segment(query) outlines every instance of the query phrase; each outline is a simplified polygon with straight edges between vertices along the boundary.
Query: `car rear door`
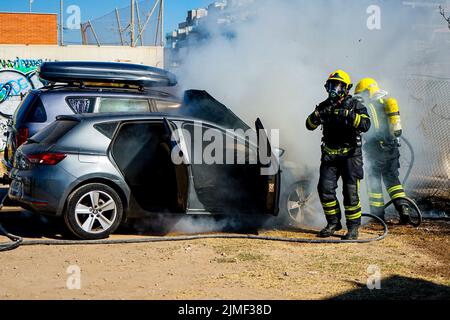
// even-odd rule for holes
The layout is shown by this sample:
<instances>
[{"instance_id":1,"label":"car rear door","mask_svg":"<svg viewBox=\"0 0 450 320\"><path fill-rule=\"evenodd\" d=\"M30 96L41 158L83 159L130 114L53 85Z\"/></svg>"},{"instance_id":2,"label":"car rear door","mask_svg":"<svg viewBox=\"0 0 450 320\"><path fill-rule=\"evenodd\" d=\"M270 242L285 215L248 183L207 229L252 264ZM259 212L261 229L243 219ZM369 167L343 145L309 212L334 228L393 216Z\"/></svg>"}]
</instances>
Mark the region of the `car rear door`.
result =
<instances>
[{"instance_id":1,"label":"car rear door","mask_svg":"<svg viewBox=\"0 0 450 320\"><path fill-rule=\"evenodd\" d=\"M266 213L277 216L279 212L279 203L281 184L281 171L278 156L274 154L271 144L261 120L258 118L255 123L255 127L257 131L258 143L258 162L261 172L261 178L264 206ZM270 161L265 161L270 159Z\"/></svg>"},{"instance_id":2,"label":"car rear door","mask_svg":"<svg viewBox=\"0 0 450 320\"><path fill-rule=\"evenodd\" d=\"M187 209L189 182L188 170L185 162L175 163L172 159L172 154L178 146L178 141L170 138L175 136L173 124L165 119L147 119L145 120L134 120L122 122L117 129L110 148L112 158L120 171L131 191L132 196L131 201L132 206L136 205L145 212L158 213L162 212L185 213Z\"/></svg>"}]
</instances>

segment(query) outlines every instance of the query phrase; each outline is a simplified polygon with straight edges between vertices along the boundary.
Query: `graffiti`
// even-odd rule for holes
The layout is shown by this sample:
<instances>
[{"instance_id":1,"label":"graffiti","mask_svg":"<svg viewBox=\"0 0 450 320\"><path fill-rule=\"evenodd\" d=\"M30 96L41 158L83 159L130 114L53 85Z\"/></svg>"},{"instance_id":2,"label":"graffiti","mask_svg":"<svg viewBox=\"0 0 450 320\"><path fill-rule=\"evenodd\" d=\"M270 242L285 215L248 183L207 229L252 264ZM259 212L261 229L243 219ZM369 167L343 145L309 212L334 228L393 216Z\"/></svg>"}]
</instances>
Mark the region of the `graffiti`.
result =
<instances>
[{"instance_id":1,"label":"graffiti","mask_svg":"<svg viewBox=\"0 0 450 320\"><path fill-rule=\"evenodd\" d=\"M15 110L27 92L33 89L44 86L36 74L37 68L46 60L42 59L25 59L17 58L13 60L0 59L0 115L4 117L9 118L15 111Z\"/></svg>"},{"instance_id":2,"label":"graffiti","mask_svg":"<svg viewBox=\"0 0 450 320\"><path fill-rule=\"evenodd\" d=\"M17 57L15 60L10 60L0 59L0 68L3 69L7 69L19 71L25 73L27 73L31 71L35 71L45 60L41 59L21 59Z\"/></svg>"},{"instance_id":3,"label":"graffiti","mask_svg":"<svg viewBox=\"0 0 450 320\"><path fill-rule=\"evenodd\" d=\"M0 59L0 152L4 149L5 140L4 133L7 121L12 116L25 95L31 90L41 87L44 85L37 75L37 68L44 62L49 60L47 59L23 59L18 57L14 60L8 59Z\"/></svg>"}]
</instances>

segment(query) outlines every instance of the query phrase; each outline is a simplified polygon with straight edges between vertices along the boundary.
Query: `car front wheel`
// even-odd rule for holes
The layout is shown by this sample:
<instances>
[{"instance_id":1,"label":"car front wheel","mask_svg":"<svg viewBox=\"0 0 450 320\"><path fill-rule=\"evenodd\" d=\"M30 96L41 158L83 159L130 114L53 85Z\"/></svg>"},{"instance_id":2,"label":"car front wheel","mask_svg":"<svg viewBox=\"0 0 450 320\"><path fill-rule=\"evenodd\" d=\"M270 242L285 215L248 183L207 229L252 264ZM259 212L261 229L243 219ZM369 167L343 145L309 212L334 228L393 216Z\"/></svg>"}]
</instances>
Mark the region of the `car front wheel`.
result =
<instances>
[{"instance_id":1,"label":"car front wheel","mask_svg":"<svg viewBox=\"0 0 450 320\"><path fill-rule=\"evenodd\" d=\"M287 218L287 223L292 226L301 226L310 218L316 213L316 209L314 207L314 202L317 201L317 192L312 190L310 181L298 181L289 187L287 191L284 195L282 199L282 204L285 214Z\"/></svg>"},{"instance_id":2,"label":"car front wheel","mask_svg":"<svg viewBox=\"0 0 450 320\"><path fill-rule=\"evenodd\" d=\"M64 213L64 221L69 230L77 237L83 239L90 240L106 238L118 228L122 220L123 210L122 202L116 191L107 185L96 183L92 183L83 186L74 191L69 197L66 209Z\"/></svg>"}]
</instances>

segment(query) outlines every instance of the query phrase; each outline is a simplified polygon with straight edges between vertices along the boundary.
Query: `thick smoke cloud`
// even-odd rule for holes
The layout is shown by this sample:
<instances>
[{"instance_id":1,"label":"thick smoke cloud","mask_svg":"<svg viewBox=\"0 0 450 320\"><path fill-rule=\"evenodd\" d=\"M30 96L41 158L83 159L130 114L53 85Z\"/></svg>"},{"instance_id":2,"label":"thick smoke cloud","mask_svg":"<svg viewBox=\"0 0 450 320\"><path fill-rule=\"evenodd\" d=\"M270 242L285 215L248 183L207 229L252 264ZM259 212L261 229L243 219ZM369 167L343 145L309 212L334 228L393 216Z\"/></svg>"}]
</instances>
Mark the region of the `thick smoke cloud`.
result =
<instances>
[{"instance_id":1,"label":"thick smoke cloud","mask_svg":"<svg viewBox=\"0 0 450 320\"><path fill-rule=\"evenodd\" d=\"M182 89L195 88L205 89L244 119L247 123L252 124L259 115L267 128L279 128L282 147L288 149L287 158L300 166L299 175L304 174L307 168L317 169L320 161L320 131L307 132L304 125L305 119L318 103L327 98L323 86L328 75L336 69L343 69L349 72L355 84L361 78L370 76L376 78L382 87L399 100L406 134L411 140L419 142L422 138L416 131L423 113L410 103L409 93L405 90L402 79L408 74L416 73L419 69L433 72L425 67L430 62L422 47L431 46L434 51L433 60L446 58L438 47L443 45L436 37L431 26L445 25L439 15L438 8L405 5L402 1L368 1L352 0L283 1L256 0L249 6L242 6L239 20L229 26L224 36L224 25L218 25L211 16L205 27L210 35L208 40L191 46L185 53L181 67L177 71ZM370 30L374 26L381 29Z\"/></svg>"}]
</instances>

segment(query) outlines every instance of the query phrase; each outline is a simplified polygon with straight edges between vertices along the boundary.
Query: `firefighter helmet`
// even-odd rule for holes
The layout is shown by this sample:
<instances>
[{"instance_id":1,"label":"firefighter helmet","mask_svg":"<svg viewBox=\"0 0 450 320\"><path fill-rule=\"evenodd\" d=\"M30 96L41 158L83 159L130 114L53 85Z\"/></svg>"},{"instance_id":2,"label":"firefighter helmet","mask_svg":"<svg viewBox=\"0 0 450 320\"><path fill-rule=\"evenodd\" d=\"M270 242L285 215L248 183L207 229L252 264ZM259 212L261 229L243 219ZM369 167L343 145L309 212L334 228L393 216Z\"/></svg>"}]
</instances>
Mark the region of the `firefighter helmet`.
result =
<instances>
[{"instance_id":1,"label":"firefighter helmet","mask_svg":"<svg viewBox=\"0 0 450 320\"><path fill-rule=\"evenodd\" d=\"M331 73L326 82L325 87L331 98L342 97L346 96L349 92L353 85L352 85L350 76L344 70L338 70L332 73Z\"/></svg>"},{"instance_id":2,"label":"firefighter helmet","mask_svg":"<svg viewBox=\"0 0 450 320\"><path fill-rule=\"evenodd\" d=\"M367 91L371 99L376 93L380 92L380 89L377 82L374 79L370 78L363 78L357 85L355 89L355 94L360 94L366 91Z\"/></svg>"}]
</instances>

